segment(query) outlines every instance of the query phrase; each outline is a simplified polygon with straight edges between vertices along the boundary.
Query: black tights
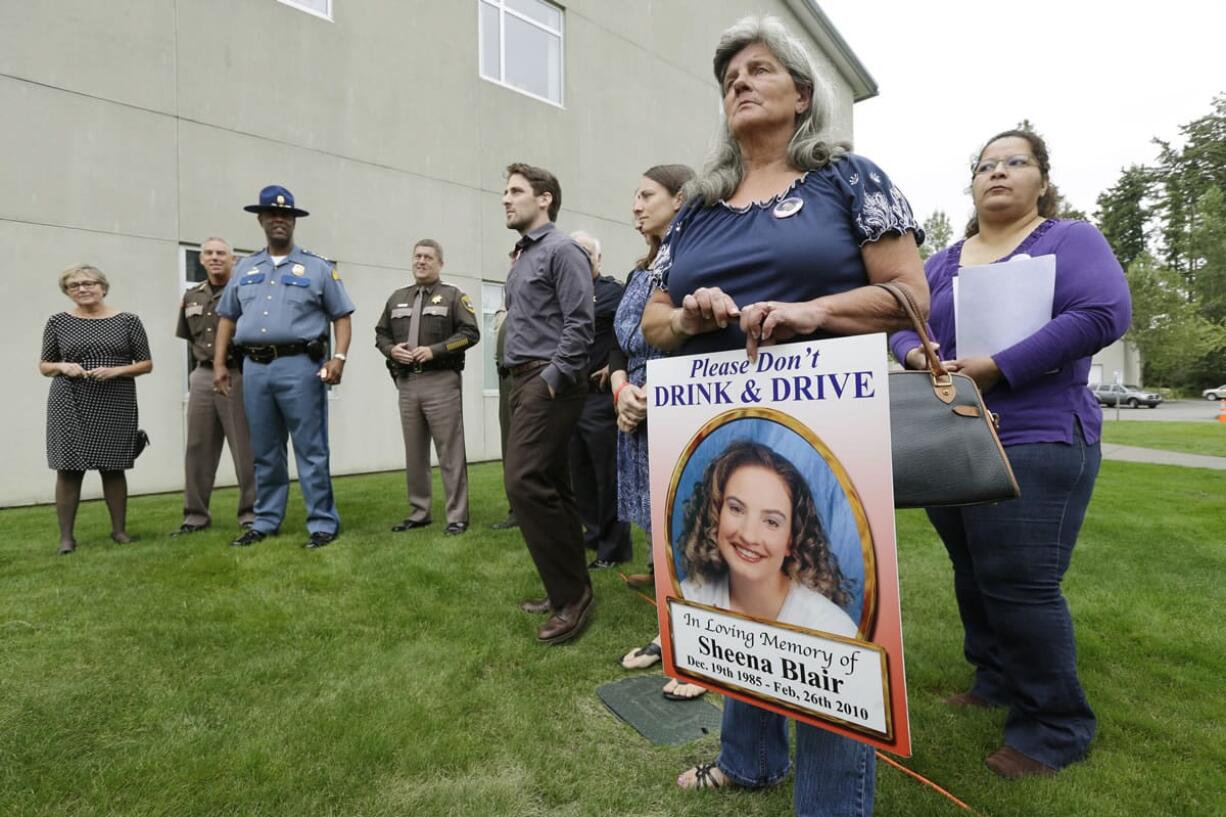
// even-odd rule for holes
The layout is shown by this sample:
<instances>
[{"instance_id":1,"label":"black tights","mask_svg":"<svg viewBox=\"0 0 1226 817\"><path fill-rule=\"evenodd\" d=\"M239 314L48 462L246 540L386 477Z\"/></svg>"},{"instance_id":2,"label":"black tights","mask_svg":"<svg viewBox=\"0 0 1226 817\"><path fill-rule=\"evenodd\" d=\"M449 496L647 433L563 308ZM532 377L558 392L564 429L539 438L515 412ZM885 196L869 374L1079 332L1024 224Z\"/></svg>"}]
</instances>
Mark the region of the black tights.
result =
<instances>
[{"instance_id":1,"label":"black tights","mask_svg":"<svg viewBox=\"0 0 1226 817\"><path fill-rule=\"evenodd\" d=\"M73 532L79 504L84 471L58 470L55 497L61 544L75 543ZM126 523L127 484L125 472L121 470L100 471L104 497L111 520L112 537L118 541L127 541Z\"/></svg>"}]
</instances>

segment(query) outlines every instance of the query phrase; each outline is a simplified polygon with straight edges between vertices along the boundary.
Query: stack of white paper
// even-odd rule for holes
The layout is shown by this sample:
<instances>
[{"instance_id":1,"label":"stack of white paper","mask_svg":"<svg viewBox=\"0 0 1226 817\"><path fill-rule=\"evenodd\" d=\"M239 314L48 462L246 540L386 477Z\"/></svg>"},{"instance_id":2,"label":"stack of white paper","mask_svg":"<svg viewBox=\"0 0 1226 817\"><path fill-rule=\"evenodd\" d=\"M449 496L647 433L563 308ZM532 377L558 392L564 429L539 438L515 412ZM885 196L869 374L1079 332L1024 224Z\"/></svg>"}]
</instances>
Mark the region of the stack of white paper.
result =
<instances>
[{"instance_id":1,"label":"stack of white paper","mask_svg":"<svg viewBox=\"0 0 1226 817\"><path fill-rule=\"evenodd\" d=\"M1010 347L1033 334L1051 320L1056 266L1056 255L1046 255L1035 258L1022 255L1005 262L963 268L953 280L957 352L958 357L990 356Z\"/></svg>"}]
</instances>

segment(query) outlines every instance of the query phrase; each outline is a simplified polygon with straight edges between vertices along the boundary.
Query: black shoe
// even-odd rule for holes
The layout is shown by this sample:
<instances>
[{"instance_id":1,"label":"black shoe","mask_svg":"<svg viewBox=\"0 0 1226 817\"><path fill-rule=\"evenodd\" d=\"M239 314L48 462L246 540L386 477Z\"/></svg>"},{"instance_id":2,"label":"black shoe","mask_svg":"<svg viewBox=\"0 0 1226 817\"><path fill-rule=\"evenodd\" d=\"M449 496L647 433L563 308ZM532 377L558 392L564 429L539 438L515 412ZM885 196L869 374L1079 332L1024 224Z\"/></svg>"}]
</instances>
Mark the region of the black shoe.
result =
<instances>
[{"instance_id":1,"label":"black shoe","mask_svg":"<svg viewBox=\"0 0 1226 817\"><path fill-rule=\"evenodd\" d=\"M444 531L444 535L451 536L464 534L468 529L469 525L465 522L454 522L447 525Z\"/></svg>"},{"instance_id":2,"label":"black shoe","mask_svg":"<svg viewBox=\"0 0 1226 817\"><path fill-rule=\"evenodd\" d=\"M254 528L248 530L229 544L233 547L247 547L261 541L269 535Z\"/></svg>"},{"instance_id":3,"label":"black shoe","mask_svg":"<svg viewBox=\"0 0 1226 817\"><path fill-rule=\"evenodd\" d=\"M182 535L187 535L204 530L209 526L205 525L195 525L187 523L183 523L178 529L170 534L170 536L174 537Z\"/></svg>"},{"instance_id":4,"label":"black shoe","mask_svg":"<svg viewBox=\"0 0 1226 817\"><path fill-rule=\"evenodd\" d=\"M517 520L513 515L508 515L507 518L500 522L490 525L490 528L496 530L506 530L520 527Z\"/></svg>"},{"instance_id":5,"label":"black shoe","mask_svg":"<svg viewBox=\"0 0 1226 817\"><path fill-rule=\"evenodd\" d=\"M337 538L337 534L324 532L312 532L308 541L304 546L307 549L318 549L326 546L332 542Z\"/></svg>"},{"instance_id":6,"label":"black shoe","mask_svg":"<svg viewBox=\"0 0 1226 817\"><path fill-rule=\"evenodd\" d=\"M599 559L591 561L588 566L589 570L602 570L615 568L619 563L617 562Z\"/></svg>"},{"instance_id":7,"label":"black shoe","mask_svg":"<svg viewBox=\"0 0 1226 817\"><path fill-rule=\"evenodd\" d=\"M428 526L432 524L432 520L427 518L423 520L413 520L407 519L389 529L393 532L403 532L414 529Z\"/></svg>"}]
</instances>

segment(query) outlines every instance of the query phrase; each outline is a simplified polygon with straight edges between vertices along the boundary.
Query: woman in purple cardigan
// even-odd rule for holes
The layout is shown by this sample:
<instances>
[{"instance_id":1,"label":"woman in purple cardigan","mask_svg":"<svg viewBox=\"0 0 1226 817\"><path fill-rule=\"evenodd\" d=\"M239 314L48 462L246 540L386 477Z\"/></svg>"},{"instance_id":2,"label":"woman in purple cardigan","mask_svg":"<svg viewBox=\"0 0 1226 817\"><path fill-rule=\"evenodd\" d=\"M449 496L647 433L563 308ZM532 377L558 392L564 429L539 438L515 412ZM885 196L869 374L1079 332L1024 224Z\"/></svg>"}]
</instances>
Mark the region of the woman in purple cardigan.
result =
<instances>
[{"instance_id":1,"label":"woman in purple cardigan","mask_svg":"<svg viewBox=\"0 0 1226 817\"><path fill-rule=\"evenodd\" d=\"M946 699L951 706L1008 707L1003 746L985 759L987 767L1007 778L1050 774L1085 757L1097 723L1077 677L1074 627L1060 586L1090 499L1100 462L1101 409L1087 387L1091 356L1120 337L1130 324L1130 297L1121 267L1101 233L1087 222L1054 219L1057 194L1049 179L1049 160L1044 142L1032 132L1010 130L989 139L972 168L971 190L976 210L965 239L928 259L925 271L931 293L930 324L949 370L971 375L1000 419L999 432L1022 491L1019 499L991 505L927 510L953 562L955 592L965 632L964 653L976 672L971 688ZM1051 321L1029 337L991 356L958 357L952 284L961 267L1002 261L1021 255L1057 257ZM890 337L894 354L910 368L924 368L915 333L902 331Z\"/></svg>"}]
</instances>

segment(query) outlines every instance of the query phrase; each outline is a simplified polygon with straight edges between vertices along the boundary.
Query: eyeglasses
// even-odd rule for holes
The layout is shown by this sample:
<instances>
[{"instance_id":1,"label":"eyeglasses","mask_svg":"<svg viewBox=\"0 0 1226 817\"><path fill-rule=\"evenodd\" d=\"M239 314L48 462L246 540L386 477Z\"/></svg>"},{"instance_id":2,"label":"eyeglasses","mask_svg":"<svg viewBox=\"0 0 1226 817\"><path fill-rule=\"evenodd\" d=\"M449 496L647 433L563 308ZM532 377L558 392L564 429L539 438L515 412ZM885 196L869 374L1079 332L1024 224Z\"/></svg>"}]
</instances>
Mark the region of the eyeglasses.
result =
<instances>
[{"instance_id":1,"label":"eyeglasses","mask_svg":"<svg viewBox=\"0 0 1226 817\"><path fill-rule=\"evenodd\" d=\"M89 288L99 287L102 285L97 281L78 281L65 284L65 290L71 291Z\"/></svg>"},{"instance_id":2,"label":"eyeglasses","mask_svg":"<svg viewBox=\"0 0 1226 817\"><path fill-rule=\"evenodd\" d=\"M1025 155L1015 155L1002 159L989 159L983 160L973 166L973 175L977 176L994 172L999 165L1004 164L1008 170L1018 170L1037 165L1032 157Z\"/></svg>"}]
</instances>

